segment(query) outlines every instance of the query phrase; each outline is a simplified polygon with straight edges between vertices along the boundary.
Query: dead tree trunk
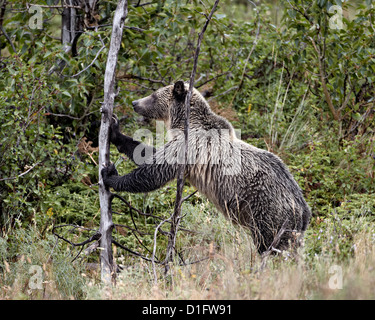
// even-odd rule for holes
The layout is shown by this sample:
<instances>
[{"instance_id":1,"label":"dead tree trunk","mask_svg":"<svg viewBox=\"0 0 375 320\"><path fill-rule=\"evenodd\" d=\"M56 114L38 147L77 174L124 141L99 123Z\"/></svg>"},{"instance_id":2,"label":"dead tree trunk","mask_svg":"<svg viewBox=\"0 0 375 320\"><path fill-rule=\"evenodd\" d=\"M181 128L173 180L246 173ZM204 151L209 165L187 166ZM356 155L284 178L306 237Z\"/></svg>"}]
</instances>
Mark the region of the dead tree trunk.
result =
<instances>
[{"instance_id":1,"label":"dead tree trunk","mask_svg":"<svg viewBox=\"0 0 375 320\"><path fill-rule=\"evenodd\" d=\"M73 43L75 39L78 40L78 36L83 33L84 26L83 19L83 15L78 13L76 8L72 7L78 7L81 0L61 0L61 6L64 8L61 15L61 42L63 45L63 49L66 54L72 51ZM66 66L66 61L59 59L57 63L49 71L49 75L56 71L58 68L60 71Z\"/></svg>"},{"instance_id":2,"label":"dead tree trunk","mask_svg":"<svg viewBox=\"0 0 375 320\"><path fill-rule=\"evenodd\" d=\"M113 112L113 108L115 95L115 71L117 62L118 54L120 48L124 24L127 14L127 0L119 0L113 19L113 26L105 73L104 84L104 101L102 107L102 114L99 138L99 196L101 213L100 228L101 237L100 242L101 252L100 256L101 264L101 279L104 284L109 284L115 281L116 270L112 252L112 233L113 227L111 207L111 203L112 197L110 191L104 186L101 174L103 167L109 165L110 146L109 135L110 125Z\"/></svg>"},{"instance_id":3,"label":"dead tree trunk","mask_svg":"<svg viewBox=\"0 0 375 320\"><path fill-rule=\"evenodd\" d=\"M78 25L76 8L66 7L63 10L62 17L62 21L61 40L65 50L66 51L68 50L67 47L70 47L74 39L76 32L80 26ZM66 0L66 4L70 6L76 5L75 1L71 0ZM62 0L62 4L63 3L65 2Z\"/></svg>"},{"instance_id":4,"label":"dead tree trunk","mask_svg":"<svg viewBox=\"0 0 375 320\"><path fill-rule=\"evenodd\" d=\"M62 13L61 36L61 41L63 45L63 50L67 53L73 51L73 47L77 42L78 38L83 32L84 26L83 11L82 11L73 7L75 6L77 7L81 5L81 0L65 0L66 5L71 6L64 8ZM62 66L60 68L64 66L65 62L61 62Z\"/></svg>"}]
</instances>

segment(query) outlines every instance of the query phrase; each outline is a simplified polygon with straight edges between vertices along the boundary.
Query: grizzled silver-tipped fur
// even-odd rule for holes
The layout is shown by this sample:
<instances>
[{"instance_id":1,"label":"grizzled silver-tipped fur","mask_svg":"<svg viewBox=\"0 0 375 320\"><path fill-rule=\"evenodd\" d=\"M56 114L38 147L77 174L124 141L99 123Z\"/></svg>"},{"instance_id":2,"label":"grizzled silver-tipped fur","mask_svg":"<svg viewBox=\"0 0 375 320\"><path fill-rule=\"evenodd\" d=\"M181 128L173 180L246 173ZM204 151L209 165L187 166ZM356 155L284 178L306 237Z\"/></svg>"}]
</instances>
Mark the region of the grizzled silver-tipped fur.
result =
<instances>
[{"instance_id":1,"label":"grizzled silver-tipped fur","mask_svg":"<svg viewBox=\"0 0 375 320\"><path fill-rule=\"evenodd\" d=\"M270 152L256 148L238 139L231 124L224 118L217 115L211 110L207 102L195 88L191 100L188 162L186 168L186 176L190 183L208 198L222 212L233 221L250 229L257 249L261 253L267 250L282 227L285 229L276 245L276 249L287 249L290 243L298 245L297 234L303 234L309 222L311 213L304 199L300 188L280 158ZM133 102L134 111L146 117L164 121L169 131L170 140L161 148L156 150L120 133L117 121L113 121L111 128L111 142L115 144L120 152L126 153L135 163L138 150L152 154L153 159L144 163L127 175L119 176L113 165L102 170L104 183L118 191L139 192L149 192L159 188L176 177L179 160L183 159L184 145L183 132L185 111L184 104L188 87L187 83L179 81L172 85L159 89L151 95Z\"/></svg>"}]
</instances>

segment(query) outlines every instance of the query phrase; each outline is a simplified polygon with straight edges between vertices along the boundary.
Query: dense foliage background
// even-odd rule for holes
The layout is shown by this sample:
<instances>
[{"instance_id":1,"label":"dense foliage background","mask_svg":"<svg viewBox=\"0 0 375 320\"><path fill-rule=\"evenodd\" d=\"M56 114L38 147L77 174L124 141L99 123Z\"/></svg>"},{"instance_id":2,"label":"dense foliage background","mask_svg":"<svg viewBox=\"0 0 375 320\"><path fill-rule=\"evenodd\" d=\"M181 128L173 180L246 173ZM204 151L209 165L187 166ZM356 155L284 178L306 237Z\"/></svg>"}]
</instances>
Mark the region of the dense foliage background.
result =
<instances>
[{"instance_id":1,"label":"dense foliage background","mask_svg":"<svg viewBox=\"0 0 375 320\"><path fill-rule=\"evenodd\" d=\"M245 141L278 154L288 164L314 214L307 234L303 261L308 264L307 273L318 272L317 261L348 264L355 260L358 234L367 253L375 244L375 118L374 82L375 78L375 8L371 1L261 1L222 1L205 34L199 58L196 83L215 111L229 119ZM79 242L99 226L97 145L106 58L109 47L112 17L117 1L98 1L95 10L89 14L78 8L80 0L68 2L76 6L77 28L69 50L62 40L62 15L67 12L59 7L59 1L34 1L42 6L42 25L35 28L36 11L29 10L28 1L0 0L1 43L0 48L0 155L0 272L1 298L83 298L98 294L87 287L97 274L87 275L86 265L98 262L97 253L71 263L79 250L52 236L52 227L61 224L78 224L90 230L66 229L65 236ZM155 133L155 124L142 119L132 111L131 102L179 79L187 80L191 72L196 41L213 1L129 1L129 11L118 61L116 109L124 132L131 136L139 127L147 127ZM192 231L180 234L178 245L186 261L192 261L216 250L222 254L229 242L237 245L230 250L243 257L237 277L250 274L255 267L254 253L246 253L248 234L225 221L201 195L197 194L184 205L183 227ZM158 219L138 215L114 199L115 239L130 249L148 256L153 245L153 233ZM122 194L134 207L154 215L165 216L174 208L175 182L162 189L146 195ZM134 281L148 281L146 264L122 249L118 249L115 256ZM45 278L54 284L54 289L29 290L30 265L42 265ZM113 148L110 156L122 174L131 170L134 166ZM213 284L225 271L219 263L208 261ZM189 279L202 288L205 266L202 272L189 268ZM304 298L321 287L304 285L298 294ZM161 235L158 239L158 255L164 254L166 240ZM139 228L143 234L141 239L131 230ZM248 297L240 291L229 297ZM184 196L195 190L186 185ZM186 270L179 269L181 282ZM370 290L366 297L375 297L375 292ZM137 277L129 267L135 265Z\"/></svg>"}]
</instances>

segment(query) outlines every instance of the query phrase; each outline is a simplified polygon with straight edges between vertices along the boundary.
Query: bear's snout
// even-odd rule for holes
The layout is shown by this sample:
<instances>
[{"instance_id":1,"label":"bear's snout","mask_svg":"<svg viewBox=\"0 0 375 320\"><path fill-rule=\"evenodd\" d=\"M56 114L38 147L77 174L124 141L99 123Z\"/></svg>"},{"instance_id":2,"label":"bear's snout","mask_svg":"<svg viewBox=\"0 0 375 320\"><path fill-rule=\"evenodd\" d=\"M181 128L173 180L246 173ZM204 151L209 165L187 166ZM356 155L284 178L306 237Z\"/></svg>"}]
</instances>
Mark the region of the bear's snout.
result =
<instances>
[{"instance_id":1,"label":"bear's snout","mask_svg":"<svg viewBox=\"0 0 375 320\"><path fill-rule=\"evenodd\" d=\"M134 111L138 113L139 112L138 108L139 110L138 106L139 104L139 100L134 100L136 101L132 101L132 103Z\"/></svg>"},{"instance_id":2,"label":"bear's snout","mask_svg":"<svg viewBox=\"0 0 375 320\"><path fill-rule=\"evenodd\" d=\"M136 101L132 101L133 108L134 108L138 105L139 101L140 100L134 100Z\"/></svg>"}]
</instances>

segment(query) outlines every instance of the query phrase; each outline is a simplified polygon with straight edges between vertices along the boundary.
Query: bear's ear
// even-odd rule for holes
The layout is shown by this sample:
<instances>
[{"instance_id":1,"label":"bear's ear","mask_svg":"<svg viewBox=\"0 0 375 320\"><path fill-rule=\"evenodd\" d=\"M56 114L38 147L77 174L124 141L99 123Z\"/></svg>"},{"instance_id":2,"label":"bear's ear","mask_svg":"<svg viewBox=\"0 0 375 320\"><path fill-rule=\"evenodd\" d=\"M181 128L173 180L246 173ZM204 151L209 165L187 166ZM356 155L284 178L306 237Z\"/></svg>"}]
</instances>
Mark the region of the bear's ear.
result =
<instances>
[{"instance_id":1,"label":"bear's ear","mask_svg":"<svg viewBox=\"0 0 375 320\"><path fill-rule=\"evenodd\" d=\"M184 98L186 93L185 86L184 82L180 80L181 81L177 81L174 86L173 91L174 96L178 99L182 99Z\"/></svg>"}]
</instances>

